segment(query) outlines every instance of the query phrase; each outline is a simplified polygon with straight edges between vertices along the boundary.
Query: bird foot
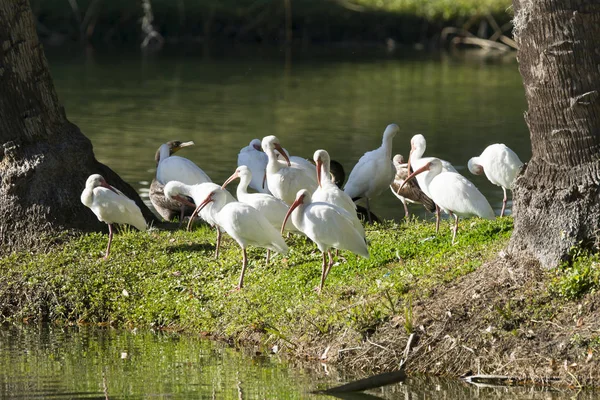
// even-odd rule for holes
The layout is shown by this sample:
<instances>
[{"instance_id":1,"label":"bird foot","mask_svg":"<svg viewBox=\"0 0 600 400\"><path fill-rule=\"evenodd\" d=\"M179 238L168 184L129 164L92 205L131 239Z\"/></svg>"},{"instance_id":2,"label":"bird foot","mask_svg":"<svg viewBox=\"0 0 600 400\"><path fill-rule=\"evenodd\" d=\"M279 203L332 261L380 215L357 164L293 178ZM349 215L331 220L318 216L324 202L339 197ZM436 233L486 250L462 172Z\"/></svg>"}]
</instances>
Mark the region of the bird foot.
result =
<instances>
[{"instance_id":1,"label":"bird foot","mask_svg":"<svg viewBox=\"0 0 600 400\"><path fill-rule=\"evenodd\" d=\"M317 294L321 294L321 288L318 286L317 286L313 289Z\"/></svg>"},{"instance_id":2,"label":"bird foot","mask_svg":"<svg viewBox=\"0 0 600 400\"><path fill-rule=\"evenodd\" d=\"M243 288L238 285L237 284L234 288L229 291L229 293L233 293L238 292Z\"/></svg>"}]
</instances>

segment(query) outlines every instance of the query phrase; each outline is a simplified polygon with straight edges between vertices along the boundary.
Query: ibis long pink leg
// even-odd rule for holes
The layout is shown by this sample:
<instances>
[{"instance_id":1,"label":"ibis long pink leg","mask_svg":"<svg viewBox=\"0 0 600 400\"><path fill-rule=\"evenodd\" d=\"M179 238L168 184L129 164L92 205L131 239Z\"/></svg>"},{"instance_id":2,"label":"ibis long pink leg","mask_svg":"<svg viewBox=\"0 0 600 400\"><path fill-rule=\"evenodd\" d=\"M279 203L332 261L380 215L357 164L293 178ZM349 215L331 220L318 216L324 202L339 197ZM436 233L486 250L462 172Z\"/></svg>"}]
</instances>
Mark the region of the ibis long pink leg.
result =
<instances>
[{"instance_id":1,"label":"ibis long pink leg","mask_svg":"<svg viewBox=\"0 0 600 400\"><path fill-rule=\"evenodd\" d=\"M327 267L325 274L325 278L323 279L326 279L328 275L333 264L333 259L331 249L329 249L327 253L328 255L328 259L329 259Z\"/></svg>"},{"instance_id":2,"label":"ibis long pink leg","mask_svg":"<svg viewBox=\"0 0 600 400\"><path fill-rule=\"evenodd\" d=\"M217 234L216 242L215 259L218 259L219 255L220 244L221 240L221 232L218 226L216 226L216 230Z\"/></svg>"},{"instance_id":3,"label":"ibis long pink leg","mask_svg":"<svg viewBox=\"0 0 600 400\"><path fill-rule=\"evenodd\" d=\"M435 213L436 217L436 234L439 233L440 217L440 209L438 205L436 203L436 209Z\"/></svg>"},{"instance_id":4,"label":"ibis long pink leg","mask_svg":"<svg viewBox=\"0 0 600 400\"><path fill-rule=\"evenodd\" d=\"M326 276L326 271L327 273L326 267L327 263L326 262L326 254L324 251L322 254L323 259L322 266L322 273L320 285L318 289L319 294L321 292L324 285L325 280Z\"/></svg>"},{"instance_id":5,"label":"ibis long pink leg","mask_svg":"<svg viewBox=\"0 0 600 400\"><path fill-rule=\"evenodd\" d=\"M504 187L502 188L504 193L503 204L500 217L503 217L505 211L507 200L507 195L506 190Z\"/></svg>"},{"instance_id":6,"label":"ibis long pink leg","mask_svg":"<svg viewBox=\"0 0 600 400\"><path fill-rule=\"evenodd\" d=\"M243 281L245 272L247 265L247 256L246 249L244 248L242 248L243 252L243 262L242 269L239 280L237 288L240 289L244 288L243 287Z\"/></svg>"},{"instance_id":7,"label":"ibis long pink leg","mask_svg":"<svg viewBox=\"0 0 600 400\"><path fill-rule=\"evenodd\" d=\"M181 203L180 208L179 226L180 228L182 224L183 224L185 212L185 205Z\"/></svg>"},{"instance_id":8,"label":"ibis long pink leg","mask_svg":"<svg viewBox=\"0 0 600 400\"><path fill-rule=\"evenodd\" d=\"M453 244L455 244L455 238L457 233L458 227L458 220L459 218L457 214L454 214L455 220L455 225L453 229L452 245Z\"/></svg>"},{"instance_id":9,"label":"ibis long pink leg","mask_svg":"<svg viewBox=\"0 0 600 400\"><path fill-rule=\"evenodd\" d=\"M104 259L107 259L109 256L111 246L113 235L113 229L112 224L108 224L109 230L109 238L107 247Z\"/></svg>"},{"instance_id":10,"label":"ibis long pink leg","mask_svg":"<svg viewBox=\"0 0 600 400\"><path fill-rule=\"evenodd\" d=\"M270 260L270 249L267 249L266 260L266 265L268 265Z\"/></svg>"},{"instance_id":11,"label":"ibis long pink leg","mask_svg":"<svg viewBox=\"0 0 600 400\"><path fill-rule=\"evenodd\" d=\"M405 218L408 219L409 217L409 213L406 202L404 201L402 202L404 207L405 213Z\"/></svg>"}]
</instances>

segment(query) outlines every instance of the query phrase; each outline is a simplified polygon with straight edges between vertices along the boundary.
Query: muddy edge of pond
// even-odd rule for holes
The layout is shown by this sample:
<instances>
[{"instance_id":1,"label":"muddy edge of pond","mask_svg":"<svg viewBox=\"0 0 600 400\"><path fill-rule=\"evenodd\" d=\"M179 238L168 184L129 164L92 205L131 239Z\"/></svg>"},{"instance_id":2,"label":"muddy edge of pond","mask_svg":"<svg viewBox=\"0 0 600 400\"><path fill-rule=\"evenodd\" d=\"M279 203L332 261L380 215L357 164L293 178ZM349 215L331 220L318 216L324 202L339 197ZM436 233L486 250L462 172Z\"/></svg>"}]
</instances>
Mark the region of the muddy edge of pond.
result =
<instances>
[{"instance_id":1,"label":"muddy edge of pond","mask_svg":"<svg viewBox=\"0 0 600 400\"><path fill-rule=\"evenodd\" d=\"M425 298L415 298L412 303L412 326L418 342L410 350L405 366L408 374L418 373L457 377L479 374L506 375L523 384L552 385L575 388L598 385L600 370L597 359L600 337L600 295L596 293L588 294L576 301L568 301L555 298L548 293L547 286L550 272L542 270L536 262L524 260L517 261L502 253L499 258L483 265L473 272L449 284L438 286ZM358 348L348 334L332 336L323 335L303 344L292 352L297 357L335 364L360 376L395 370L403 358L409 335L406 330L406 312L381 323L369 337L361 338L362 343ZM261 343L265 336L255 332L251 336L238 338L239 342Z\"/></svg>"}]
</instances>

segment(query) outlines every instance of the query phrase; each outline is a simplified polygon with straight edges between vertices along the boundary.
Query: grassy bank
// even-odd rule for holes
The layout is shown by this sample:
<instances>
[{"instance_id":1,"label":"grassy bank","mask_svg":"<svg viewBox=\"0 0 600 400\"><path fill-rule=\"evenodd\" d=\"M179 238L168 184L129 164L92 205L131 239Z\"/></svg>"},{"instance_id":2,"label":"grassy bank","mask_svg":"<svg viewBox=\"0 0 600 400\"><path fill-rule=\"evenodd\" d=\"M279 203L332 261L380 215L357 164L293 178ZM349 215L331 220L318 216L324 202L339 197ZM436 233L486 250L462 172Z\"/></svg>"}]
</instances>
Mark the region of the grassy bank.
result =
<instances>
[{"instance_id":1,"label":"grassy bank","mask_svg":"<svg viewBox=\"0 0 600 400\"><path fill-rule=\"evenodd\" d=\"M107 235L89 234L49 251L35 254L21 253L0 259L0 319L11 321L45 320L60 324L107 324L117 327L159 328L206 334L242 343L256 343L308 359L325 359L362 372L396 369L411 333L419 338L408 358L408 370L459 376L467 371L511 375L534 380L555 377L574 385L593 384L599 373L594 367L600 348L600 270L597 257L574 249L573 260L552 271L543 271L525 260L514 260L502 253L513 228L511 217L489 221L476 219L463 222L457 245L451 246L450 222L443 222L440 235L435 236L432 222L415 221L398 224L390 222L367 228L371 257L367 260L343 253L346 260L333 267L321 296L313 290L320 278L320 255L312 243L298 236L287 240L292 250L288 258L277 257L266 267L263 250L251 249L244 290L232 292L240 270L241 252L235 241L226 238L220 260L214 260L214 232L205 226L193 232L178 231L122 232L116 236L109 261L101 260Z\"/></svg>"},{"instance_id":2,"label":"grassy bank","mask_svg":"<svg viewBox=\"0 0 600 400\"><path fill-rule=\"evenodd\" d=\"M291 30L295 40L304 42L383 41L390 37L401 43L412 43L424 41L439 33L444 26L452 25L459 26L467 21L476 22L489 14L494 16L500 25L508 21L511 17L508 11L511 0L427 0L291 0L287 2L280 0L200 0L152 0L153 26L168 40L206 40L233 39L252 42L282 42L286 36L286 17L292 21ZM141 35L140 21L143 14L140 2L77 0L77 8L73 8L70 2L59 0L38 0L31 3L39 23L38 28L41 35L58 44L66 39L77 40L82 36L93 42L139 42ZM472 28L477 29L478 23L473 23Z\"/></svg>"},{"instance_id":3,"label":"grassy bank","mask_svg":"<svg viewBox=\"0 0 600 400\"><path fill-rule=\"evenodd\" d=\"M434 237L433 224L419 221L402 224L387 223L368 228L371 259L364 259L342 252L347 261L333 267L322 295L314 293L320 277L320 254L313 243L301 236L287 239L292 250L288 258L275 257L269 266L265 266L264 249L251 249L244 290L229 293L237 281L241 263L241 250L231 238L226 238L220 260L213 259L215 232L205 226L191 232L180 231L123 232L115 237L110 259L105 261L100 258L107 240L106 235L94 234L84 236L44 254L15 254L0 261L0 315L3 319L20 320L42 319L70 323L108 323L121 326L152 326L208 332L221 336L245 338L255 333L267 333L269 337L282 339L294 348L313 336L337 334L347 329L366 336L379 324L392 316L409 312L406 296L415 291L425 296L428 289L470 272L495 255L504 246L512 228L512 219L504 218L491 222L479 220L465 222L457 246L450 245L450 223L443 224L440 235Z\"/></svg>"}]
</instances>

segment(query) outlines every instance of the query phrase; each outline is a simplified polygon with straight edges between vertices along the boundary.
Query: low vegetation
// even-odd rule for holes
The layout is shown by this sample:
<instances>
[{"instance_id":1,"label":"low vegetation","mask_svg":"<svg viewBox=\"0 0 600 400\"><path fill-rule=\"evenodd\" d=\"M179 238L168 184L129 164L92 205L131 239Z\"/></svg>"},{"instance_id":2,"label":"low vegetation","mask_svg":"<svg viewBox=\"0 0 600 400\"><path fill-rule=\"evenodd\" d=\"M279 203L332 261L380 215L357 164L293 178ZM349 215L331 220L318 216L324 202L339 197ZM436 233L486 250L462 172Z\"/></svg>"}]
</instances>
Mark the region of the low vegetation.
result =
<instances>
[{"instance_id":1,"label":"low vegetation","mask_svg":"<svg viewBox=\"0 0 600 400\"><path fill-rule=\"evenodd\" d=\"M251 248L244 290L233 291L240 271L241 249L231 238L225 238L219 260L214 259L214 230L202 225L192 232L155 230L145 233L125 229L115 236L109 261L102 258L107 239L105 234L84 235L44 252L13 254L0 260L0 320L18 322L50 321L56 324L90 324L174 330L207 335L243 343L255 343L303 358L327 360L361 372L393 370L408 353L408 370L457 376L469 371L517 376L543 383L553 376L574 385L593 384L596 375L592 367L600 349L598 256L575 248L571 260L555 270L545 271L525 260L514 260L503 252L512 231L511 216L490 221L475 219L463 221L456 246L451 245L451 222L443 221L439 235L435 235L433 223L416 220L400 223L389 222L367 227L371 258L365 260L345 251L331 271L322 294L313 291L319 282L321 257L315 245L304 237L295 236L287 239L292 252L286 257L274 256L270 265L265 265L265 250ZM403 352L411 333L418 337L410 353Z\"/></svg>"},{"instance_id":2,"label":"low vegetation","mask_svg":"<svg viewBox=\"0 0 600 400\"><path fill-rule=\"evenodd\" d=\"M3 319L18 320L40 319L70 323L98 323L130 326L150 326L203 331L229 337L240 337L253 331L266 332L291 341L310 333L317 334L340 332L347 328L366 334L387 318L402 312L405 296L411 292L426 293L427 289L450 281L475 269L485 261L491 259L506 243L512 228L512 219L506 218L494 221L472 220L464 223L456 246L450 244L450 223L442 224L440 235L435 236L433 224L416 220L399 224L390 222L367 229L371 258L363 259L347 252L341 252L340 264L333 267L321 296L313 290L319 282L321 257L314 243L298 235L288 239L291 251L288 257L276 256L266 267L264 249L251 248L244 290L231 292L237 281L241 263L241 249L230 237L225 240L219 260L214 259L214 231L204 225L193 232L152 230L149 234L126 229L114 237L110 260L101 259L108 238L102 234L88 234L42 254L15 254L0 260L0 314Z\"/></svg>"}]
</instances>

